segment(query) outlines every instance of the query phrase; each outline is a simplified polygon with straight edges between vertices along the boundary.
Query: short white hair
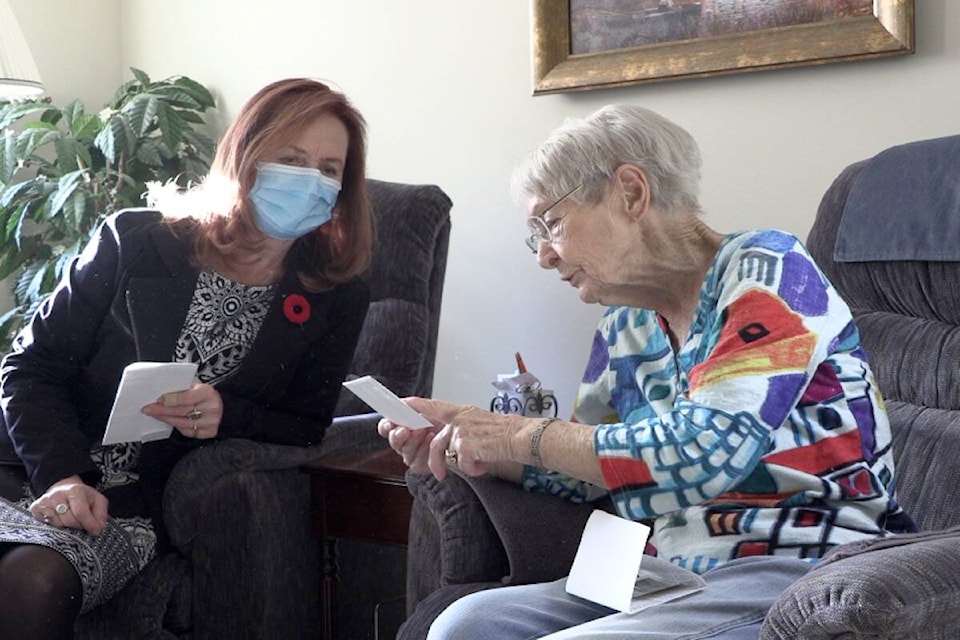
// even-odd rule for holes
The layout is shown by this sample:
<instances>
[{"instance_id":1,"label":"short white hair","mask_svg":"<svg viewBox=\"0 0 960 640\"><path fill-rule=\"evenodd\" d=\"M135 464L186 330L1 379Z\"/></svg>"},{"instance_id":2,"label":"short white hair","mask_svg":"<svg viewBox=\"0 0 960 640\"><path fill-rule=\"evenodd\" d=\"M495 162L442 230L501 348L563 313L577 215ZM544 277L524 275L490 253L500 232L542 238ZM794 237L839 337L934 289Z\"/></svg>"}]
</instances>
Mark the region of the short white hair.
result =
<instances>
[{"instance_id":1,"label":"short white hair","mask_svg":"<svg viewBox=\"0 0 960 640\"><path fill-rule=\"evenodd\" d=\"M511 190L516 203L525 203L531 198L543 201L553 200L581 184L585 186L570 198L582 202L598 202L603 198L606 184L601 178L610 178L618 166L627 163L641 168L646 174L650 188L651 204L664 211L671 212L683 209L699 213L699 197L701 158L698 146L690 133L668 119L648 109L632 105L615 104L603 107L585 118L568 118L512 173Z\"/></svg>"}]
</instances>

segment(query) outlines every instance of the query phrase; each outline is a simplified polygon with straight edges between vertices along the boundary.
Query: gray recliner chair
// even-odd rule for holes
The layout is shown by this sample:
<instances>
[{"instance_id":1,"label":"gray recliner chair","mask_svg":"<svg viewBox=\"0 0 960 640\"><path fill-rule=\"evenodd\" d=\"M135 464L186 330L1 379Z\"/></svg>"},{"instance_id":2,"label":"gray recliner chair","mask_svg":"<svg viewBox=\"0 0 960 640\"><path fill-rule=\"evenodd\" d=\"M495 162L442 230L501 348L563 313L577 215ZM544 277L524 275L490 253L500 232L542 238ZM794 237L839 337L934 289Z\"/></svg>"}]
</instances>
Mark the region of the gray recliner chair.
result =
<instances>
[{"instance_id":1,"label":"gray recliner chair","mask_svg":"<svg viewBox=\"0 0 960 640\"><path fill-rule=\"evenodd\" d=\"M831 550L810 573L787 590L768 614L762 633L762 640L879 639L960 639L960 467L960 274L960 135L895 147L844 169L825 193L807 242L814 257L853 309L867 352L889 410L893 434L898 498L922 531L863 544L842 545ZM414 499L408 559L408 617L397 640L423 639L435 616L458 597L482 589L556 579L567 575L587 516L595 505L579 507L549 496L529 494L508 483L490 478L469 479L454 475L443 481L407 472L407 482Z\"/></svg>"},{"instance_id":2,"label":"gray recliner chair","mask_svg":"<svg viewBox=\"0 0 960 640\"><path fill-rule=\"evenodd\" d=\"M383 448L387 444L376 432L377 415L349 392L342 392L335 419L320 446L308 448L273 445L238 439L223 439L189 453L174 469L164 495L165 522L177 551L158 557L111 601L79 619L76 636L81 640L148 640L248 638L287 640L319 637L320 542L311 536L310 478L298 468L309 460ZM352 364L350 377L372 374L400 395L431 396L441 302L450 230L451 199L437 186L369 181L377 237L372 265L365 276L371 291L371 304Z\"/></svg>"}]
</instances>

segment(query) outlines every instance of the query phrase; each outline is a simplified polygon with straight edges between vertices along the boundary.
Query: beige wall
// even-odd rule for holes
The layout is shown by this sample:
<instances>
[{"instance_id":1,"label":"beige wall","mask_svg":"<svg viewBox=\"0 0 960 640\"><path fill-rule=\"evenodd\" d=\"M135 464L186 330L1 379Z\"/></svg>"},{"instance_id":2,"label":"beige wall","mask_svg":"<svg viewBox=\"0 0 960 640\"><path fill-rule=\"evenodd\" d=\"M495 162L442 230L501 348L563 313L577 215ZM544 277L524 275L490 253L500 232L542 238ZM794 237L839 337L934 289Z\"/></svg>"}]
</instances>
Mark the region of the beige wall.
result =
<instances>
[{"instance_id":1,"label":"beige wall","mask_svg":"<svg viewBox=\"0 0 960 640\"><path fill-rule=\"evenodd\" d=\"M108 101L122 79L123 62L121 58L121 12L119 0L8 0L32 52L49 96L59 105L77 98L81 99L89 110L97 110Z\"/></svg>"},{"instance_id":2,"label":"beige wall","mask_svg":"<svg viewBox=\"0 0 960 640\"><path fill-rule=\"evenodd\" d=\"M951 0L917 0L917 54L912 56L532 98L530 88L528 3L521 0L453 2L446 0L261 1L257 0L13 0L52 93L99 93L100 85L115 86L118 71L135 65L157 78L181 72L207 84L220 98L219 123L227 120L256 88L280 76L309 75L335 81L358 105L370 121L370 175L383 179L440 184L454 199L452 240L440 340L435 395L483 405L489 400L495 375L512 369L514 351L522 351L528 367L559 393L562 413L568 413L599 308L586 306L552 274L538 270L522 242L524 221L505 190L515 162L566 116L581 116L608 102L631 102L651 107L687 127L700 140L705 160L703 203L708 221L720 230L772 225L805 236L823 191L843 166L893 144L960 131L960 4ZM93 5L108 18L92 25ZM118 64L115 41L122 35Z\"/></svg>"}]
</instances>

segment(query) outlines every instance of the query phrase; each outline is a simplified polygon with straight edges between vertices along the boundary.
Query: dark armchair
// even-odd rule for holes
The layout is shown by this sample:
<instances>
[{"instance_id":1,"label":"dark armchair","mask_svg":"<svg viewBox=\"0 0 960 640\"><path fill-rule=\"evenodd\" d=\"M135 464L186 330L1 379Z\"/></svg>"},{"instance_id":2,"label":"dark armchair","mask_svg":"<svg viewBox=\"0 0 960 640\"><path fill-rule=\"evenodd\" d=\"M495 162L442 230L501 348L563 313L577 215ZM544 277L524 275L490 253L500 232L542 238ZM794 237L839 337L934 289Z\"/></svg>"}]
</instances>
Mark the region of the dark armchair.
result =
<instances>
[{"instance_id":1,"label":"dark armchair","mask_svg":"<svg viewBox=\"0 0 960 640\"><path fill-rule=\"evenodd\" d=\"M168 531L178 551L157 558L110 602L84 616L77 624L78 639L277 639L316 638L319 633L320 543L311 537L309 477L298 468L309 460L382 448L387 444L376 432L377 416L347 390L341 394L336 417L320 446L309 448L278 446L237 439L220 440L192 452L177 465L166 488L164 502ZM351 369L351 376L374 375L400 395L431 395L440 311L450 229L450 198L436 186L369 181L377 235L373 262L365 277L371 289L371 304Z\"/></svg>"},{"instance_id":2,"label":"dark armchair","mask_svg":"<svg viewBox=\"0 0 960 640\"><path fill-rule=\"evenodd\" d=\"M960 639L960 512L960 361L960 136L900 146L846 168L825 193L808 240L812 254L853 309L868 354L889 409L893 434L899 498L922 532L836 548L778 600L765 621L762 640L879 639ZM508 483L488 478L466 480L458 475L439 483L430 477L407 473L408 485L415 500L410 537L413 542L408 557L408 617L397 640L423 639L432 620L452 601L475 590L553 579L567 575L586 517L594 505L580 508L546 496L528 494ZM848 240L848 233L839 233L840 220L857 208L873 217L849 225L863 251L856 261L838 260L834 250Z\"/></svg>"}]
</instances>

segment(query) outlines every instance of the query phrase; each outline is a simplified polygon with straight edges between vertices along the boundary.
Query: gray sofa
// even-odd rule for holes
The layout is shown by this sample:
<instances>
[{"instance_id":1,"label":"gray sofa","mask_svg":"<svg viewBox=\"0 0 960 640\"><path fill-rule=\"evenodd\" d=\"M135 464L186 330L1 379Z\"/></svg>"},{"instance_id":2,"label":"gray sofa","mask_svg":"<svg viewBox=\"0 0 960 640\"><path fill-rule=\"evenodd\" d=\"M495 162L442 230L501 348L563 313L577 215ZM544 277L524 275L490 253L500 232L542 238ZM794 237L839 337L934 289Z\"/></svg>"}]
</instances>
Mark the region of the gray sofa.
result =
<instances>
[{"instance_id":1,"label":"gray sofa","mask_svg":"<svg viewBox=\"0 0 960 640\"><path fill-rule=\"evenodd\" d=\"M938 640L960 638L960 412L960 136L902 145L845 168L825 193L807 242L811 252L854 311L869 358L887 402L893 428L898 498L922 531L865 544L836 546L811 572L782 595L765 620L761 640L838 639ZM396 638L403 640L423 639L433 618L453 600L476 590L559 578L567 574L587 515L595 504L580 508L548 496L528 494L505 482L489 478L469 479L455 475L443 481L407 472L408 487L415 498L408 558L408 618ZM848 255L837 258L841 245Z\"/></svg>"},{"instance_id":2,"label":"gray sofa","mask_svg":"<svg viewBox=\"0 0 960 640\"><path fill-rule=\"evenodd\" d=\"M286 447L236 439L215 441L188 454L174 469L164 495L165 522L177 551L158 557L111 601L79 619L76 630L79 640L263 639L291 640L319 637L320 542L311 537L309 477L298 468L308 460L382 448L386 442L376 434L377 416L347 390L341 394L336 417L321 445L311 448ZM370 194L375 217L377 238L373 262L365 277L371 289L371 303L349 376L373 374L400 395L431 395L440 311L450 229L451 200L436 186L370 181Z\"/></svg>"}]
</instances>

